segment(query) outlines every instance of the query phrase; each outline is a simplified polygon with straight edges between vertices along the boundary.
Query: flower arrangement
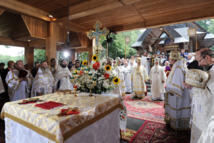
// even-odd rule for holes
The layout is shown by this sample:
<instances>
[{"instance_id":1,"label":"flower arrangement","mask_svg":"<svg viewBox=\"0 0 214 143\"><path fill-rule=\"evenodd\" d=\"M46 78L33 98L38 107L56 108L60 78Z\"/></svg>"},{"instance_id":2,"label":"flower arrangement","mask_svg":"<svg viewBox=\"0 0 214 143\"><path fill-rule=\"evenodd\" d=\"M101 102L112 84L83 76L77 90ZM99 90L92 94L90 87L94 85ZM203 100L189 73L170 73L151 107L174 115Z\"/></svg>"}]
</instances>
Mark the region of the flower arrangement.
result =
<instances>
[{"instance_id":1,"label":"flower arrangement","mask_svg":"<svg viewBox=\"0 0 214 143\"><path fill-rule=\"evenodd\" d=\"M120 79L115 75L110 73L111 68L112 67L108 65L108 69L107 67L100 66L100 63L96 61L92 67L86 66L82 67L81 65L81 72L79 68L77 72L82 74L78 74L78 77L76 77L77 84L78 86L77 90L81 92L85 92L89 93L90 92L90 88L88 86L89 84L93 84L93 88L91 90L92 93L100 94L103 92L108 92L115 89L114 88L120 83Z\"/></svg>"}]
</instances>

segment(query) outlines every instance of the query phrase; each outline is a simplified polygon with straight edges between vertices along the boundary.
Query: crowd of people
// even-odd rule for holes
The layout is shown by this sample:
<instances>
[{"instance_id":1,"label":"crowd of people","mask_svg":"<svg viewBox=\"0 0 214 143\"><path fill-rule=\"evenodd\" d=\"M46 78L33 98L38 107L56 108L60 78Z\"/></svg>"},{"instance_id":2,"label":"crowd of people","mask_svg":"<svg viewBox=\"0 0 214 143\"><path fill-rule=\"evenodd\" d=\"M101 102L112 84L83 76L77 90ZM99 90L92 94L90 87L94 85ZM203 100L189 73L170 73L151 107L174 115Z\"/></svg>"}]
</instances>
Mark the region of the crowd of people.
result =
<instances>
[{"instance_id":1,"label":"crowd of people","mask_svg":"<svg viewBox=\"0 0 214 143\"><path fill-rule=\"evenodd\" d=\"M143 99L147 90L146 82L150 79L152 96L153 101L159 100L164 101L165 115L165 122L170 125L170 127L176 130L187 130L191 128L191 142L213 142L212 134L213 126L212 127L213 121L212 113L214 110L214 86L213 82L214 78L214 72L213 61L214 55L213 51L207 48L204 48L193 53L187 53L183 50L179 51L175 50L166 55L149 56L146 52L142 57L136 57L132 56L131 59L118 58L115 60L108 58L104 63L103 61L102 66L111 65L112 69L111 73L117 75L120 79L120 83L112 92L121 95L122 98L127 94L133 93L133 99ZM8 61L7 65L8 67L4 69L4 64L0 62L0 93L5 95L7 101L14 101L47 94L62 90L72 90L73 88L70 78L75 70L81 66L81 61L76 60L74 66L71 61L68 63L65 59L61 60L59 66L56 65L56 59L50 59L50 65L45 61L40 63L36 62L33 68L30 71L28 64L24 65L22 60L20 60L15 63L12 61Z\"/></svg>"}]
</instances>

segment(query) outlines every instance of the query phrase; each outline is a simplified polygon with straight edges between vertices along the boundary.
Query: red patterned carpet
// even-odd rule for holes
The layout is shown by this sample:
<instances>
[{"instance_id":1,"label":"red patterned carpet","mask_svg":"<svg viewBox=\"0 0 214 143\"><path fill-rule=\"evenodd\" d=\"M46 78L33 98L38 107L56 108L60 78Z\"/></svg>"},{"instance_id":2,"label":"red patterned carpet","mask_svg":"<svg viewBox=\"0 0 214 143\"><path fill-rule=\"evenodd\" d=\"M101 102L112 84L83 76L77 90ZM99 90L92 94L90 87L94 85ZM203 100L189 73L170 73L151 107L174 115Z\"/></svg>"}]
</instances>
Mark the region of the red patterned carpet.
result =
<instances>
[{"instance_id":1,"label":"red patterned carpet","mask_svg":"<svg viewBox=\"0 0 214 143\"><path fill-rule=\"evenodd\" d=\"M151 96L147 96L143 99L142 100L136 99L135 100L131 99L132 95L127 95L126 97L125 95L124 103L127 109L128 117L136 118L137 119L153 121L161 123L165 123L164 120L164 102L162 101L157 101L155 102L150 100L151 98Z\"/></svg>"},{"instance_id":2,"label":"red patterned carpet","mask_svg":"<svg viewBox=\"0 0 214 143\"><path fill-rule=\"evenodd\" d=\"M146 121L143 125L138 131L135 135L130 142L131 143L189 143L190 141L190 131L181 131L175 132L177 131L170 129L172 128L168 128L166 124L159 123L148 121Z\"/></svg>"}]
</instances>

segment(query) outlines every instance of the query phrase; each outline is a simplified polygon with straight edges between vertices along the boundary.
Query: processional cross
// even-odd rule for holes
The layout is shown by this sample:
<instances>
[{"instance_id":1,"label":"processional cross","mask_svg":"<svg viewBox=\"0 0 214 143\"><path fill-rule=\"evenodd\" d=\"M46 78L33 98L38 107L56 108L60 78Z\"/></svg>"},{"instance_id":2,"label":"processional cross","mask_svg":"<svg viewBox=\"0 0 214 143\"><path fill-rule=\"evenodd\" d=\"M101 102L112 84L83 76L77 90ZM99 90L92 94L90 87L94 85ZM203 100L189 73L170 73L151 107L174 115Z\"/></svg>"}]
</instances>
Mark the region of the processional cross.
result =
<instances>
[{"instance_id":1,"label":"processional cross","mask_svg":"<svg viewBox=\"0 0 214 143\"><path fill-rule=\"evenodd\" d=\"M87 33L87 37L91 40L93 38L95 38L95 41L96 53L98 56L99 49L101 49L100 38L100 36L106 36L109 32L109 31L105 26L102 31L101 29L100 31L100 27L103 25L98 21L96 21L95 25L94 23L95 32L94 30L90 30L88 34Z\"/></svg>"}]
</instances>

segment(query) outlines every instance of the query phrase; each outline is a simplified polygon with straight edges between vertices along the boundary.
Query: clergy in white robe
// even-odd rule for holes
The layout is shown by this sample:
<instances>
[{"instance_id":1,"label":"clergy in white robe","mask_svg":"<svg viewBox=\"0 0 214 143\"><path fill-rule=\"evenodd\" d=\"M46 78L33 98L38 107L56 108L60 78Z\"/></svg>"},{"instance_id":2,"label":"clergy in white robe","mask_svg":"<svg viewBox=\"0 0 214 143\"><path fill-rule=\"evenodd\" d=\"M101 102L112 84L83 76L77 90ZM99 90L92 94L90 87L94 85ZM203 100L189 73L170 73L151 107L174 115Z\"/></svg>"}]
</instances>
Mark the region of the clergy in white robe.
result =
<instances>
[{"instance_id":1,"label":"clergy in white robe","mask_svg":"<svg viewBox=\"0 0 214 143\"><path fill-rule=\"evenodd\" d=\"M132 55L131 58L129 61L129 66L131 63L132 62L134 66L137 66L135 59L134 55L133 57Z\"/></svg>"},{"instance_id":2,"label":"clergy in white robe","mask_svg":"<svg viewBox=\"0 0 214 143\"><path fill-rule=\"evenodd\" d=\"M64 60L61 60L60 66L58 66L58 67L55 74L55 84L56 88L58 91L67 90L73 90L73 86L71 82L70 81L70 77L72 77L72 75L68 68L67 67L68 64L66 60L62 59Z\"/></svg>"},{"instance_id":3,"label":"clergy in white robe","mask_svg":"<svg viewBox=\"0 0 214 143\"><path fill-rule=\"evenodd\" d=\"M48 67L47 62L43 61L45 62L42 62L42 67L38 69L38 71L34 79L34 80L31 92L31 97L36 97L34 96L49 94L53 92L55 88L55 80L51 72Z\"/></svg>"},{"instance_id":4,"label":"clergy in white robe","mask_svg":"<svg viewBox=\"0 0 214 143\"><path fill-rule=\"evenodd\" d=\"M57 68L55 67L57 67L56 64L56 59L54 58L52 58L50 62L49 68L53 76L54 76Z\"/></svg>"},{"instance_id":5,"label":"clergy in white robe","mask_svg":"<svg viewBox=\"0 0 214 143\"><path fill-rule=\"evenodd\" d=\"M121 65L122 61L118 56L117 61L117 65L114 70L112 70L111 74L113 74L117 76L119 79L120 77L120 82L118 86L116 87L115 88L112 92L115 94L119 94L119 96L121 100L124 107L124 110L120 110L119 118L120 122L120 128L122 132L123 130L125 134L126 130L127 120L127 110L125 104L124 105L123 101L125 94L126 89L125 84L123 72L123 67Z\"/></svg>"},{"instance_id":6,"label":"clergy in white robe","mask_svg":"<svg viewBox=\"0 0 214 143\"><path fill-rule=\"evenodd\" d=\"M123 71L123 67L121 65L122 61L118 56L117 61L117 65L114 70L114 71L119 79L120 79L120 81L119 85L115 87L114 93L117 94L118 94L124 98L126 89L124 78Z\"/></svg>"},{"instance_id":7,"label":"clergy in white robe","mask_svg":"<svg viewBox=\"0 0 214 143\"><path fill-rule=\"evenodd\" d=\"M11 101L21 100L22 99L29 98L29 95L32 84L33 77L32 76L30 73L30 72L25 71L27 72L27 76L22 78L19 78L19 72L23 70L24 68L23 63L20 59L19 61L17 61L15 66L16 68L11 71L9 71L7 75L5 80L8 86L8 93Z\"/></svg>"},{"instance_id":8,"label":"clergy in white robe","mask_svg":"<svg viewBox=\"0 0 214 143\"><path fill-rule=\"evenodd\" d=\"M142 63L141 61L142 66L144 66L148 74L149 69L148 66L148 62L146 61L148 61L146 56L141 55L143 56L141 57L142 59Z\"/></svg>"},{"instance_id":9,"label":"clergy in white robe","mask_svg":"<svg viewBox=\"0 0 214 143\"><path fill-rule=\"evenodd\" d=\"M212 84L214 80L214 74L209 75L207 72L195 69L190 69L192 70L188 70L185 77L185 84L182 84L186 87L185 88L189 89L188 86L193 86L192 90L193 92L192 104L191 111L190 128L191 126L191 143L198 143L203 129L207 128L206 125L206 123L210 116L211 111L213 104L212 96L213 96L212 92L210 91L213 91L209 89L209 85L210 83Z\"/></svg>"},{"instance_id":10,"label":"clergy in white robe","mask_svg":"<svg viewBox=\"0 0 214 143\"><path fill-rule=\"evenodd\" d=\"M144 66L141 65L141 58L138 58L137 61L137 66L133 68L131 75L131 79L133 83L133 91L135 94L133 98L142 98L144 97L144 93L147 91L145 82L148 81L149 78L146 70Z\"/></svg>"},{"instance_id":11,"label":"clergy in white robe","mask_svg":"<svg viewBox=\"0 0 214 143\"><path fill-rule=\"evenodd\" d=\"M131 71L132 71L130 67L129 65L128 67L128 62L125 62L124 65L123 70L125 82L126 89L126 93L130 94L132 92L131 79Z\"/></svg>"},{"instance_id":12,"label":"clergy in white robe","mask_svg":"<svg viewBox=\"0 0 214 143\"><path fill-rule=\"evenodd\" d=\"M171 128L177 130L187 130L189 129L190 111L191 107L190 106L191 100L190 102L190 97L188 89L184 88L183 84L182 84L185 79L185 74L187 70L186 63L181 57L179 52L176 50L170 52L170 58L169 62L173 65L172 69L166 83L166 89L167 93L165 97L165 120L167 124L170 124Z\"/></svg>"},{"instance_id":13,"label":"clergy in white robe","mask_svg":"<svg viewBox=\"0 0 214 143\"><path fill-rule=\"evenodd\" d=\"M163 69L159 64L159 58L155 58L155 64L152 68L150 72L150 79L151 85L152 99L155 100L164 100L164 96L165 90L164 84L166 80L166 75Z\"/></svg>"}]
</instances>

